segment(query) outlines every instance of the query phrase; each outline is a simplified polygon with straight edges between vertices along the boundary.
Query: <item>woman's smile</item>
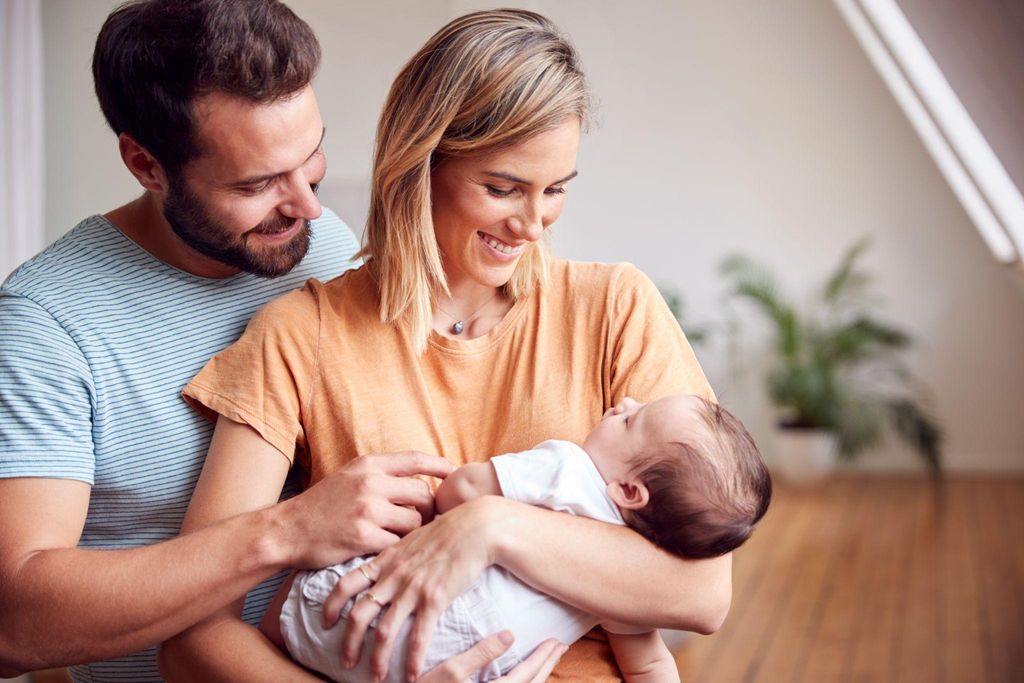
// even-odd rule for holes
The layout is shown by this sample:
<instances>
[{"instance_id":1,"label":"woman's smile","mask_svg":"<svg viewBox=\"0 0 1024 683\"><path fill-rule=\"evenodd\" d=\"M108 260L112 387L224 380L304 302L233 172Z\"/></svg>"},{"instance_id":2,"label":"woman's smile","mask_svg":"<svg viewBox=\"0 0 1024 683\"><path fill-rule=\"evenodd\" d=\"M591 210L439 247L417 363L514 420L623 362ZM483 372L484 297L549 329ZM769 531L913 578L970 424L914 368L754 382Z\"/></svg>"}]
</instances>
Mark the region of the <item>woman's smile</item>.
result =
<instances>
[{"instance_id":1,"label":"woman's smile","mask_svg":"<svg viewBox=\"0 0 1024 683\"><path fill-rule=\"evenodd\" d=\"M477 235L487 251L492 257L504 262L511 262L516 260L523 252L525 248L525 242L515 247L504 242L487 233L478 230Z\"/></svg>"}]
</instances>

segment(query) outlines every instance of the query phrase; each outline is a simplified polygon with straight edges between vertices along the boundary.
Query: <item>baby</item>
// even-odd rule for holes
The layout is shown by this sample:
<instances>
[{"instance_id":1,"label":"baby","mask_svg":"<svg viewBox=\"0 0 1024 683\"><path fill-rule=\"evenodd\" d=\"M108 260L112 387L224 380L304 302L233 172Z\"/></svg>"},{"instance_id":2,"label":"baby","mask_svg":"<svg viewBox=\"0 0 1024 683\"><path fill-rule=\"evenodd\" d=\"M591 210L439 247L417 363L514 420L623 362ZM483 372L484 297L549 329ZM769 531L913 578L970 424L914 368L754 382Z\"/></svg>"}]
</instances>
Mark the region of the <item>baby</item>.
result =
<instances>
[{"instance_id":1,"label":"baby","mask_svg":"<svg viewBox=\"0 0 1024 683\"><path fill-rule=\"evenodd\" d=\"M435 502L439 514L479 495L501 495L514 500L633 528L663 549L688 559L709 558L730 552L745 541L768 508L772 481L752 439L739 421L725 409L696 396L677 395L641 405L628 397L608 411L580 446L566 441L547 441L528 451L497 456L487 462L464 465L447 477L437 490ZM479 675L481 682L499 677L524 659L538 644L551 637L570 644L600 623L605 628L616 660L625 675L635 662L676 674L673 659L654 629L606 622L533 589L499 566L492 566L442 614L428 652L425 672L492 633L508 628L515 635L514 645ZM297 662L339 681L370 681L369 656L374 635L372 623L360 662L352 669L341 668L341 638L353 600L343 608L340 621L327 630L322 627L322 605L340 578L374 558L368 555L318 571L297 573L280 614L280 631L287 650ZM392 652L387 680L403 681L410 621L406 622Z\"/></svg>"}]
</instances>

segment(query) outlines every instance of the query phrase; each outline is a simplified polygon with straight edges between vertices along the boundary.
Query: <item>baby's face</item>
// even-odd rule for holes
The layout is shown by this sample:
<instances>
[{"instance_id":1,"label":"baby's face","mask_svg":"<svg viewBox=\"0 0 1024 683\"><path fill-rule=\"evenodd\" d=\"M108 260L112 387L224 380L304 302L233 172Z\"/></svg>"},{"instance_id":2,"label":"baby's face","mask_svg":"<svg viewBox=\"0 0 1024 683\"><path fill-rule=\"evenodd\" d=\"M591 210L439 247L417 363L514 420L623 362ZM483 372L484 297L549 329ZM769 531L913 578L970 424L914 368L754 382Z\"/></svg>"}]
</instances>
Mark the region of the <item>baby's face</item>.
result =
<instances>
[{"instance_id":1,"label":"baby's face","mask_svg":"<svg viewBox=\"0 0 1024 683\"><path fill-rule=\"evenodd\" d=\"M630 398L625 398L606 412L602 419L586 438L582 446L591 457L605 481L609 483L627 480L635 459L670 442L693 441L699 440L703 428L703 421L698 411L702 405L699 397L688 395L673 395L644 405Z\"/></svg>"}]
</instances>

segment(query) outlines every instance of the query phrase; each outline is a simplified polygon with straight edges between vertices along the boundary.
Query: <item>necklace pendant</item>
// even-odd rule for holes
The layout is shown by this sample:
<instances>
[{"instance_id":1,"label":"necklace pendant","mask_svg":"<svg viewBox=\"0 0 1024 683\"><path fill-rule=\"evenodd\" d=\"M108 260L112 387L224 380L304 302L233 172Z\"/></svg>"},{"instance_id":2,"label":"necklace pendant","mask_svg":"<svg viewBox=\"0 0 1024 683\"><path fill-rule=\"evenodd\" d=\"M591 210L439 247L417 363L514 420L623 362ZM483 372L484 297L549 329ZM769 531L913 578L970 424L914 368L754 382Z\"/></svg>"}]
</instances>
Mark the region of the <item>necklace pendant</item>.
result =
<instances>
[{"instance_id":1,"label":"necklace pendant","mask_svg":"<svg viewBox=\"0 0 1024 683\"><path fill-rule=\"evenodd\" d=\"M464 329L464 321L460 320L454 323L451 328L451 332L456 335L461 334Z\"/></svg>"}]
</instances>

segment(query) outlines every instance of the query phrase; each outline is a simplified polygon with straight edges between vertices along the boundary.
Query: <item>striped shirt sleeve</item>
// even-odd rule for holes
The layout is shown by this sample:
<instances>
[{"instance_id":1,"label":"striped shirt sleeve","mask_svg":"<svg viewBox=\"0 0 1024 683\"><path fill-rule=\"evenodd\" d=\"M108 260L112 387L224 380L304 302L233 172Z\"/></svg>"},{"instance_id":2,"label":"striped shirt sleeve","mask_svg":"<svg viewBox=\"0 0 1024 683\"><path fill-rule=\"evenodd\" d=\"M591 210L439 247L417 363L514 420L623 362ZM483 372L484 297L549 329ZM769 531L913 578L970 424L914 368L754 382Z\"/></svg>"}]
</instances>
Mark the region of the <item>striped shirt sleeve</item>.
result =
<instances>
[{"instance_id":1,"label":"striped shirt sleeve","mask_svg":"<svg viewBox=\"0 0 1024 683\"><path fill-rule=\"evenodd\" d=\"M65 329L43 308L28 298L0 291L0 444L0 478L33 477L72 479L93 484L95 463L92 434L92 418L95 395L90 369L78 346Z\"/></svg>"}]
</instances>

